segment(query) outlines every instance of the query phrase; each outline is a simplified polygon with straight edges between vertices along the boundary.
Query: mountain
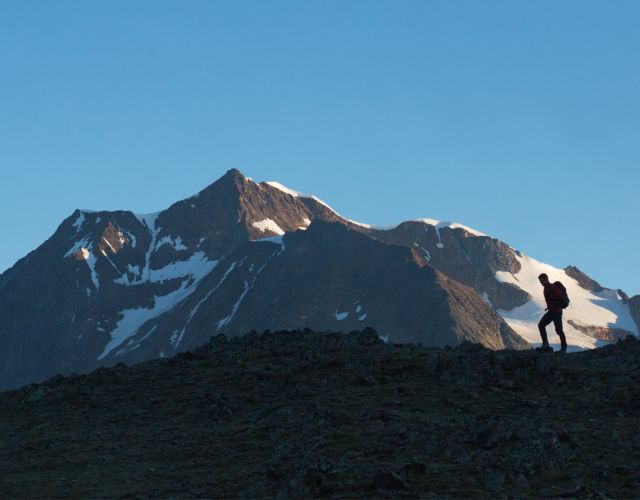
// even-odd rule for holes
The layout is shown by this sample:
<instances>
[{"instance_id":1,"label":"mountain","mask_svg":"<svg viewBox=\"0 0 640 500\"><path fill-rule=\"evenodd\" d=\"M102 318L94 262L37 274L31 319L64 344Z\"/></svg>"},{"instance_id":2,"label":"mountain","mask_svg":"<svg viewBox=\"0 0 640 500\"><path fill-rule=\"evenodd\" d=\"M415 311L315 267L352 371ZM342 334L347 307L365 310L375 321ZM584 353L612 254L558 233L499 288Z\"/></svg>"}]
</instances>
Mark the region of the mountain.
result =
<instances>
[{"instance_id":1,"label":"mountain","mask_svg":"<svg viewBox=\"0 0 640 500\"><path fill-rule=\"evenodd\" d=\"M640 294L626 301L630 309L630 313L636 324L636 325L640 325Z\"/></svg>"},{"instance_id":2,"label":"mountain","mask_svg":"<svg viewBox=\"0 0 640 500\"><path fill-rule=\"evenodd\" d=\"M539 343L540 339L537 324L546 307L538 277L542 273L548 274L552 282L561 281L567 289L571 302L570 307L564 311L565 331L568 342L574 349L591 348L624 338L629 334L638 335L640 322L638 311L640 296L630 299L620 290L605 288L574 266L559 269L536 260L500 241L457 223L442 222L430 219L403 222L394 228L380 229L367 225L355 223L361 231L383 242L401 245L414 249L422 255L428 263L451 278L474 289L494 309L501 315L513 330L530 343ZM549 337L552 343L557 339L552 326L547 329L553 332Z\"/></svg>"},{"instance_id":3,"label":"mountain","mask_svg":"<svg viewBox=\"0 0 640 500\"><path fill-rule=\"evenodd\" d=\"M639 400L640 343L633 336L607 347L563 355L511 350L492 351L467 341L451 349L382 342L373 329L360 332L317 333L312 331L283 331L225 338L221 334L197 349L166 359L98 369L86 375L62 377L0 393L0 492L7 498L565 498L639 498L637 458L640 451Z\"/></svg>"},{"instance_id":4,"label":"mountain","mask_svg":"<svg viewBox=\"0 0 640 500\"><path fill-rule=\"evenodd\" d=\"M222 258L218 266L201 284L199 289L169 312L149 322L125 344L123 355L129 360L138 361L167 354L166 345L178 349L190 349L206 342L211 335L223 332L236 334L254 329L312 328L323 330L338 326L344 330L358 329L365 325L373 325L395 342L421 342L433 345L455 345L466 339L481 341L493 348L522 348L527 346L471 289L457 283L424 263L420 257L403 247L386 245L347 228L343 224L314 221L306 231L296 231L277 238L247 243L228 256ZM112 357L116 362L121 356L116 352ZM145 340L152 330L153 339Z\"/></svg>"},{"instance_id":5,"label":"mountain","mask_svg":"<svg viewBox=\"0 0 640 500\"><path fill-rule=\"evenodd\" d=\"M535 324L542 311L541 290L534 278L541 269L566 283L573 303L567 314L568 341L575 347L589 347L638 331L632 316L636 302L618 292L595 286L574 268L564 272L539 263L501 242L459 224L442 223L428 219L405 222L393 228L381 229L345 219L317 198L294 191L274 182L257 183L233 169L201 192L154 214L136 214L129 211L74 211L48 240L0 276L0 389L42 380L58 373L86 372L98 366L170 356L203 343L216 334L240 335L250 330L302 328L349 331L371 325L389 342L411 342L429 345L455 345L470 339L493 349L509 348L522 349L539 340Z\"/></svg>"}]
</instances>

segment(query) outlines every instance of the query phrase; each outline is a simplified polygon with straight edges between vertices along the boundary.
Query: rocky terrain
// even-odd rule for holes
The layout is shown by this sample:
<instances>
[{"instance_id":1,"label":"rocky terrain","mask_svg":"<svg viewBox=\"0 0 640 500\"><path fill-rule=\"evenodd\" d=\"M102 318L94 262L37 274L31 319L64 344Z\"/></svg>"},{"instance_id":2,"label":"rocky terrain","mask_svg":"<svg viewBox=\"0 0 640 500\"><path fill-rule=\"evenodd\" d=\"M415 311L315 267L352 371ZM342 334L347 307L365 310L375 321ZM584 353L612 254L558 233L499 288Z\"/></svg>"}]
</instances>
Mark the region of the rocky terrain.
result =
<instances>
[{"instance_id":1,"label":"rocky terrain","mask_svg":"<svg viewBox=\"0 0 640 500\"><path fill-rule=\"evenodd\" d=\"M441 498L452 497L637 498L640 494L640 384L640 342L633 336L599 349L562 355L522 351L493 351L467 341L454 348L438 348L409 344L384 344L374 330L348 333L315 333L309 330L254 333L229 339L220 334L193 351L129 366L102 367L86 375L61 376L0 394L0 496L5 498L96 497L120 498L261 497L346 497Z\"/></svg>"}]
</instances>

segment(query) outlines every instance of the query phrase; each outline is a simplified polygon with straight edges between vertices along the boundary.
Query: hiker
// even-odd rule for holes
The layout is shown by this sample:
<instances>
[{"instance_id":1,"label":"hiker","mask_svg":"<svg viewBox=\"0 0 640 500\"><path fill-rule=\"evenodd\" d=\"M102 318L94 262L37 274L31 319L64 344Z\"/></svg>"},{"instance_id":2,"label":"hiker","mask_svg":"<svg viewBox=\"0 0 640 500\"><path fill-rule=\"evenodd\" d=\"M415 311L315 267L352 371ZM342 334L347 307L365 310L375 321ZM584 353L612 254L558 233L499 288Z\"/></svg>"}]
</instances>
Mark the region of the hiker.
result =
<instances>
[{"instance_id":1,"label":"hiker","mask_svg":"<svg viewBox=\"0 0 640 500\"><path fill-rule=\"evenodd\" d=\"M553 321L556 333L560 337L561 345L560 353L566 353L567 345L562 323L562 310L567 299L566 294L555 284L551 283L547 274L543 273L538 276L539 281L544 288L544 297L547 305L546 312L541 319L538 326L542 340L542 346L536 349L540 351L551 352L553 351L549 344L546 331L546 327Z\"/></svg>"}]
</instances>

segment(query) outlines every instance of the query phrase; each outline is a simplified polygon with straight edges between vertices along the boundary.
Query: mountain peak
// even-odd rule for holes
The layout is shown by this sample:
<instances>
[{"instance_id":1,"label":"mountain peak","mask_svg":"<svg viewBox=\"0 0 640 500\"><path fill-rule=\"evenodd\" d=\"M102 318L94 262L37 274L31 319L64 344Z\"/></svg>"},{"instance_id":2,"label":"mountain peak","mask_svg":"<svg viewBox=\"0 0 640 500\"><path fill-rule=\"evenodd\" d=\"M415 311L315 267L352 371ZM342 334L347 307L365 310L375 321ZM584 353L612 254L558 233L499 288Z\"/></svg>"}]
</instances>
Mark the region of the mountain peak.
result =
<instances>
[{"instance_id":1,"label":"mountain peak","mask_svg":"<svg viewBox=\"0 0 640 500\"><path fill-rule=\"evenodd\" d=\"M236 179L234 178L239 178L246 179L246 177L239 169L235 168L231 168L224 174L223 178L230 177Z\"/></svg>"},{"instance_id":2,"label":"mountain peak","mask_svg":"<svg viewBox=\"0 0 640 500\"><path fill-rule=\"evenodd\" d=\"M226 191L230 187L237 191L238 187L245 183L248 178L239 170L235 168L231 168L227 172L202 190L196 195L193 197L198 197L203 194L212 194L215 196L219 196L220 192L219 190Z\"/></svg>"}]
</instances>

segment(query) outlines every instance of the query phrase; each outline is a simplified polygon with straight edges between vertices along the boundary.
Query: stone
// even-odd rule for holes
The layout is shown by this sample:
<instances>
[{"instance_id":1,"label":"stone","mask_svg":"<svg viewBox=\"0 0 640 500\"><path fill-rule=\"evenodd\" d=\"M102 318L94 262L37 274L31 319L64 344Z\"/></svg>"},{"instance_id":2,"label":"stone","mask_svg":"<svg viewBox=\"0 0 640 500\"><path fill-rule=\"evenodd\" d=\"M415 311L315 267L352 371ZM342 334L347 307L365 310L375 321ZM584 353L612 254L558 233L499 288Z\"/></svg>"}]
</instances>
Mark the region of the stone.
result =
<instances>
[{"instance_id":1,"label":"stone","mask_svg":"<svg viewBox=\"0 0 640 500\"><path fill-rule=\"evenodd\" d=\"M373 481L374 486L379 489L388 490L404 490L408 488L405 482L397 473L390 471L378 471L375 475Z\"/></svg>"}]
</instances>

